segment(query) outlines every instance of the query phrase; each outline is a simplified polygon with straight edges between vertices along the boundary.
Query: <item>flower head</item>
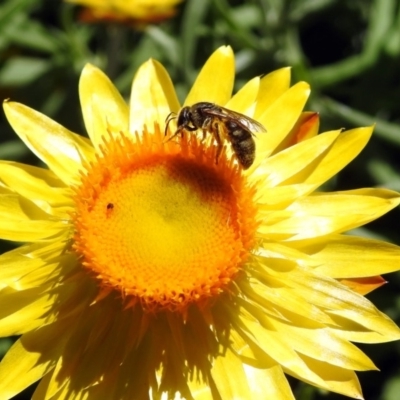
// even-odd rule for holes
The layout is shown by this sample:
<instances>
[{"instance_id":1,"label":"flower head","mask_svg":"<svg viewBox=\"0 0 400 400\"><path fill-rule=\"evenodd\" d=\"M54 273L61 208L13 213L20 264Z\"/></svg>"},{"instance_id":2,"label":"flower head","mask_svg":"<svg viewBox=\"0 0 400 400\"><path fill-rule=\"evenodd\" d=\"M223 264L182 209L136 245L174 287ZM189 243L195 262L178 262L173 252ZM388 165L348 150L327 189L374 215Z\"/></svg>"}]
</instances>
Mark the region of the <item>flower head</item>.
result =
<instances>
[{"instance_id":1,"label":"flower head","mask_svg":"<svg viewBox=\"0 0 400 400\"><path fill-rule=\"evenodd\" d=\"M151 59L140 68L133 82L130 108L104 74L91 65L84 67L79 88L84 121L90 140L73 133L43 115L19 103L5 102L6 116L17 133L49 169L2 161L0 171L1 209L0 234L5 239L29 243L1 256L0 335L22 335L0 363L0 395L7 399L41 378L34 398L144 399L153 398L218 399L293 398L285 373L316 386L356 398L363 396L355 372L375 369L374 363L351 342L376 343L400 339L400 332L396 325L362 296L383 283L377 275L397 270L400 253L397 247L380 241L343 235L345 231L372 221L399 204L399 194L385 189L361 189L332 193L316 192L317 188L351 161L364 147L372 132L372 127L318 134L318 114L302 112L310 90L304 81L290 87L288 68L251 80L233 96L234 60L230 47L221 47L206 62L184 104L191 108L203 100L258 122L267 132L249 132L256 144L255 161L244 171L234 147L235 116L228 126L226 114L208 116L205 132L197 131L192 120L184 131L174 137L176 119L171 121L166 132L166 117L181 110L169 76L160 64Z\"/></svg>"},{"instance_id":2,"label":"flower head","mask_svg":"<svg viewBox=\"0 0 400 400\"><path fill-rule=\"evenodd\" d=\"M85 7L81 14L81 19L88 22L103 21L110 21L132 23L138 24L159 22L174 16L176 12L175 7L181 0L110 0L106 1L102 0L66 0L69 2L77 4Z\"/></svg>"}]
</instances>

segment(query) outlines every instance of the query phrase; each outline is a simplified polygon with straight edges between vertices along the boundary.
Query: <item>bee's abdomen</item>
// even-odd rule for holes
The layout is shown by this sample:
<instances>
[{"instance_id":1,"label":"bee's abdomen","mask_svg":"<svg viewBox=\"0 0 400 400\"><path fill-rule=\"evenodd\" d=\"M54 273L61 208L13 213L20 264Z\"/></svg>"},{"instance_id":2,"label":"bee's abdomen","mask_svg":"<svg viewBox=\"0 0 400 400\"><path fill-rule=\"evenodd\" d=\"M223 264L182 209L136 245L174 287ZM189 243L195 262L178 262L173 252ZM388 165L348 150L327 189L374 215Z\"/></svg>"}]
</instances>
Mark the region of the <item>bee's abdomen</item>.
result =
<instances>
[{"instance_id":1,"label":"bee's abdomen","mask_svg":"<svg viewBox=\"0 0 400 400\"><path fill-rule=\"evenodd\" d=\"M233 122L229 122L227 125L229 138L234 152L239 162L245 170L253 164L255 157L255 143L251 133L249 131L245 130L237 124Z\"/></svg>"}]
</instances>

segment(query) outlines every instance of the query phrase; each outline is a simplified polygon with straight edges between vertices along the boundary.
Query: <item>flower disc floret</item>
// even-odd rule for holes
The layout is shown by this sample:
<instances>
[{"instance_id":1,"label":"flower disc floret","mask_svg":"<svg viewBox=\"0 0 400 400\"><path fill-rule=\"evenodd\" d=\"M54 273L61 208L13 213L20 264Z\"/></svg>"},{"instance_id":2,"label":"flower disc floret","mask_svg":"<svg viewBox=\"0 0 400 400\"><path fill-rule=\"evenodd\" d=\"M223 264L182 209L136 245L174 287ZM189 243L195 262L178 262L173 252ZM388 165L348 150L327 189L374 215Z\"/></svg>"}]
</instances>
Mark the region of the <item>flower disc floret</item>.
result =
<instances>
[{"instance_id":1,"label":"flower disc floret","mask_svg":"<svg viewBox=\"0 0 400 400\"><path fill-rule=\"evenodd\" d=\"M252 190L248 188L239 168L223 156L215 163L215 146L206 147L195 138L180 137L174 142L163 143L158 131L158 144L148 147L146 132L137 142L124 136L110 141L102 147L103 153L88 166L76 191L75 240L74 248L83 258L83 264L99 278L105 287L117 288L132 305L138 301L151 309L185 307L190 303L220 294L242 266L254 242L256 224L247 221L255 221L255 208L252 202Z\"/></svg>"}]
</instances>

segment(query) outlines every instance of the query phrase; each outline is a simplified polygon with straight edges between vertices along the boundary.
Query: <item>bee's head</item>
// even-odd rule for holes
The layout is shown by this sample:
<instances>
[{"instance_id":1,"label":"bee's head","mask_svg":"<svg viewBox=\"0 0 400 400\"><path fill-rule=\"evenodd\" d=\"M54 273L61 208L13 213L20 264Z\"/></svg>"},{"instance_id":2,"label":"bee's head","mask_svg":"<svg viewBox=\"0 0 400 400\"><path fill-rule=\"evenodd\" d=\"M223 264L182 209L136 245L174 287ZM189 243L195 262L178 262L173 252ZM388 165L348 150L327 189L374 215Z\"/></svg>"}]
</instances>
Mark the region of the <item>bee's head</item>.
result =
<instances>
[{"instance_id":1,"label":"bee's head","mask_svg":"<svg viewBox=\"0 0 400 400\"><path fill-rule=\"evenodd\" d=\"M191 122L191 108L187 106L184 106L179 113L178 118L177 124L179 128L180 127L187 126L188 123Z\"/></svg>"}]
</instances>

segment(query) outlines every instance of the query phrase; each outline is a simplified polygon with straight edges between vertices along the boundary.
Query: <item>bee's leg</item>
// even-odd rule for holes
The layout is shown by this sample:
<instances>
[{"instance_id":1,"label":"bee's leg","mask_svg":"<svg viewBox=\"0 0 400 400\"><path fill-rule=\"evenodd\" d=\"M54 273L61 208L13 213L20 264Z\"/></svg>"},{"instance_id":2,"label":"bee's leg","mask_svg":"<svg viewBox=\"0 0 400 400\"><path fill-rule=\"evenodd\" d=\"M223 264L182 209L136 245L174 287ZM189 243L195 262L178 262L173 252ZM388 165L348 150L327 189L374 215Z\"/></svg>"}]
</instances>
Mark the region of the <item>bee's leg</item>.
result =
<instances>
[{"instance_id":1,"label":"bee's leg","mask_svg":"<svg viewBox=\"0 0 400 400\"><path fill-rule=\"evenodd\" d=\"M207 135L207 131L211 130L210 129L211 122L211 118L206 118L203 123L201 128L202 130L203 136L201 140L202 144L205 140Z\"/></svg>"},{"instance_id":2,"label":"bee's leg","mask_svg":"<svg viewBox=\"0 0 400 400\"><path fill-rule=\"evenodd\" d=\"M166 141L167 142L171 140L178 135L182 135L180 136L183 137L183 130L182 128L178 128L174 134L169 137Z\"/></svg>"},{"instance_id":3,"label":"bee's leg","mask_svg":"<svg viewBox=\"0 0 400 400\"><path fill-rule=\"evenodd\" d=\"M221 153L223 149L223 145L219 129L220 125L217 123L216 122L212 130L214 137L217 143L216 158L215 162L218 164L218 161Z\"/></svg>"}]
</instances>

